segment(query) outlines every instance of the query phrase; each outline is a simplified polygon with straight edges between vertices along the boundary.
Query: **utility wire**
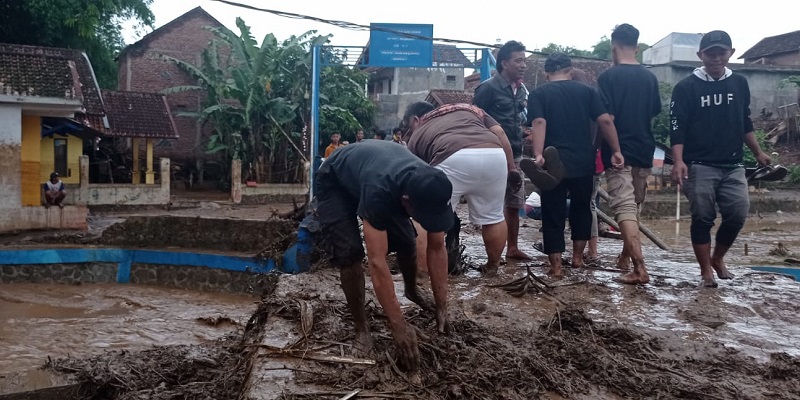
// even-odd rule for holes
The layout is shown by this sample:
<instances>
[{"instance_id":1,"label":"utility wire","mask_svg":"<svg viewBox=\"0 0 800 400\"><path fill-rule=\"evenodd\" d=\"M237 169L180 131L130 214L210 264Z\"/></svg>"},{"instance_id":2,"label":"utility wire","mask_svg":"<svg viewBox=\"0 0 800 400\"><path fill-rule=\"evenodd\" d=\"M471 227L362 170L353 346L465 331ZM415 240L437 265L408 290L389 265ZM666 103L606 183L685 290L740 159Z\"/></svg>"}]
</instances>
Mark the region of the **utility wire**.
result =
<instances>
[{"instance_id":1,"label":"utility wire","mask_svg":"<svg viewBox=\"0 0 800 400\"><path fill-rule=\"evenodd\" d=\"M359 31L364 31L377 30L416 39L437 41L442 42L468 44L482 47L499 48L499 44L490 44L465 40L430 37L403 32L381 27L376 27L344 21L332 20L311 16L257 7L228 0L211 0L218 2L241 8L258 11L265 12L279 16L288 18L309 20L327 24L350 30ZM531 53L539 53L537 52L527 51Z\"/></svg>"}]
</instances>

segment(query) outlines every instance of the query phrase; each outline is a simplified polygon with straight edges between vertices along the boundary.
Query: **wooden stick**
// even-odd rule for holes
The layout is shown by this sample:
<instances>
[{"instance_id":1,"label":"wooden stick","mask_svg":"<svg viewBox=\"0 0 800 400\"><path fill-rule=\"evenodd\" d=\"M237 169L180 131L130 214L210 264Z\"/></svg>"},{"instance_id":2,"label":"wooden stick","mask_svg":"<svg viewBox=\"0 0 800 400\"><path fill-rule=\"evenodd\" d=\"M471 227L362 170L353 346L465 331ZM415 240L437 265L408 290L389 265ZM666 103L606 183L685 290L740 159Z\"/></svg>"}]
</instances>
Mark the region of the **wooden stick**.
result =
<instances>
[{"instance_id":1,"label":"wooden stick","mask_svg":"<svg viewBox=\"0 0 800 400\"><path fill-rule=\"evenodd\" d=\"M356 389L358 390L353 390L353 391L347 394L340 398L340 400L347 400L352 398L358 395L359 392L361 392L361 389Z\"/></svg>"},{"instance_id":2,"label":"wooden stick","mask_svg":"<svg viewBox=\"0 0 800 400\"><path fill-rule=\"evenodd\" d=\"M271 351L270 353L259 355L262 356L270 356L279 355L322 362L327 362L344 364L367 365L375 365L377 361L370 359L362 359L346 357L327 355L310 353L300 354L290 351Z\"/></svg>"},{"instance_id":3,"label":"wooden stick","mask_svg":"<svg viewBox=\"0 0 800 400\"><path fill-rule=\"evenodd\" d=\"M644 234L660 248L664 250L669 250L669 247L648 228L644 224L640 222L638 225L640 231ZM611 218L603 212L597 208L597 216L602 220L614 228L614 229L619 230L619 225ZM603 199L607 201L609 200L609 197L603 188L598 188L598 192Z\"/></svg>"}]
</instances>

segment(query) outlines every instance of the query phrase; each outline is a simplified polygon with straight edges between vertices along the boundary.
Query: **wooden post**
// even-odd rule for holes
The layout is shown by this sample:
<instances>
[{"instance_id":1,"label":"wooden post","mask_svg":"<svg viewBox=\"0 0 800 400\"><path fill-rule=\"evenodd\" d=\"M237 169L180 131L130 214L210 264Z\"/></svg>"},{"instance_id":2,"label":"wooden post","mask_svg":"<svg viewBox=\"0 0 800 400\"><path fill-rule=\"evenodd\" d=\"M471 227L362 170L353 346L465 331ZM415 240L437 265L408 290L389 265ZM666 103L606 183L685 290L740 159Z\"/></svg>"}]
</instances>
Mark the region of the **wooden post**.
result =
<instances>
[{"instance_id":1,"label":"wooden post","mask_svg":"<svg viewBox=\"0 0 800 400\"><path fill-rule=\"evenodd\" d=\"M133 158L133 163L132 170L133 168L132 181L133 184L137 184L141 183L140 171L139 158L139 152L140 142L138 138L132 138Z\"/></svg>"},{"instance_id":2,"label":"wooden post","mask_svg":"<svg viewBox=\"0 0 800 400\"><path fill-rule=\"evenodd\" d=\"M655 244L660 248L664 250L669 250L668 246L653 232L650 229L640 222L638 224L639 230L646 236ZM597 212L598 217L611 226L619 230L618 226L614 220L608 216L598 209ZM608 202L610 198L607 192L602 188L598 186L598 193L602 199Z\"/></svg>"},{"instance_id":3,"label":"wooden post","mask_svg":"<svg viewBox=\"0 0 800 400\"><path fill-rule=\"evenodd\" d=\"M153 166L153 139L148 138L146 141L146 164L147 170L146 168L145 184L154 184L154 176L155 172Z\"/></svg>"},{"instance_id":4,"label":"wooden post","mask_svg":"<svg viewBox=\"0 0 800 400\"><path fill-rule=\"evenodd\" d=\"M238 159L233 159L231 163L231 201L236 204L241 203L242 199L242 161Z\"/></svg>"}]
</instances>

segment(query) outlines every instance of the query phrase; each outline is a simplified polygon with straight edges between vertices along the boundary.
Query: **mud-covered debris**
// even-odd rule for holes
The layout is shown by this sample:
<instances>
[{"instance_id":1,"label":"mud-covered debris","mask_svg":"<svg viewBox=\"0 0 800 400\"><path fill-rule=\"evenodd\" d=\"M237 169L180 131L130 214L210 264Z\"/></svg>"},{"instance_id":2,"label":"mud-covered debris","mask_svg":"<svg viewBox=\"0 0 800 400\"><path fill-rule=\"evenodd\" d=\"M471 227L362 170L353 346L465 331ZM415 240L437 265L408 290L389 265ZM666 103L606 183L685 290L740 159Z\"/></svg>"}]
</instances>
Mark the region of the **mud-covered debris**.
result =
<instances>
[{"instance_id":1,"label":"mud-covered debris","mask_svg":"<svg viewBox=\"0 0 800 400\"><path fill-rule=\"evenodd\" d=\"M228 316L215 316L213 317L198 317L196 320L205 324L216 327L222 325L226 325L237 326L241 324Z\"/></svg>"}]
</instances>

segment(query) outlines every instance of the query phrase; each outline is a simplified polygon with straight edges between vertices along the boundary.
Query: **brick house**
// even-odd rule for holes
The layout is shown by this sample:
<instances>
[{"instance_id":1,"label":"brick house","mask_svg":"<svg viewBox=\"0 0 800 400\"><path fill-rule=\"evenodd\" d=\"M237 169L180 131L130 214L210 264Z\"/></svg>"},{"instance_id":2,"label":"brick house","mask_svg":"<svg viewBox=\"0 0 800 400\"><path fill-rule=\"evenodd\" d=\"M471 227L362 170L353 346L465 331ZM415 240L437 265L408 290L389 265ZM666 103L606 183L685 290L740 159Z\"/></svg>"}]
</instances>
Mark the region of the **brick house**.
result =
<instances>
[{"instance_id":1,"label":"brick house","mask_svg":"<svg viewBox=\"0 0 800 400\"><path fill-rule=\"evenodd\" d=\"M126 47L118 57L119 72L118 89L122 91L151 92L158 92L168 88L186 85L196 85L197 82L171 62L163 59L162 55L172 57L196 66L201 65L201 55L216 35L206 27L222 27L221 23L200 7L197 7L151 32L138 41ZM179 137L179 139L161 140L156 143L154 150L156 157L169 157L174 165L185 170L197 170L203 172L205 162L216 158L205 153L205 142L211 130L198 124L197 118L175 115L181 112L193 112L200 111L204 100L204 93L196 91L180 92L167 95L170 110L173 114ZM202 172L198 178L202 180Z\"/></svg>"},{"instance_id":2,"label":"brick house","mask_svg":"<svg viewBox=\"0 0 800 400\"><path fill-rule=\"evenodd\" d=\"M764 38L751 48L744 52L739 58L744 60L744 64L762 64L771 65L794 66L800 67L800 30L775 36Z\"/></svg>"}]
</instances>

